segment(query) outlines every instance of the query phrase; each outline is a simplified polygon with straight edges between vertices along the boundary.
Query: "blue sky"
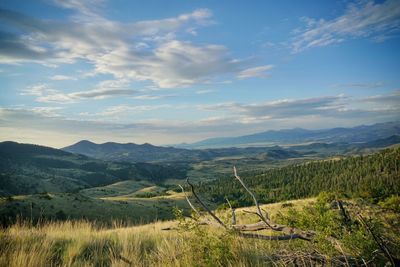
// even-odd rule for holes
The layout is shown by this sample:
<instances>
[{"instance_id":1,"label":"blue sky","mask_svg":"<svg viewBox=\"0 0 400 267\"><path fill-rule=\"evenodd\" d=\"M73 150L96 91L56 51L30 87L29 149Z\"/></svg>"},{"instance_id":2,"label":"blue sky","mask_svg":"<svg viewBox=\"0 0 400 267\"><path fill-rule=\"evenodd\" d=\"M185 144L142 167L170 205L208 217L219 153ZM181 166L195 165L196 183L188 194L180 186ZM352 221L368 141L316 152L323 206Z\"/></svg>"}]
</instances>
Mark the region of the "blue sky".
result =
<instances>
[{"instance_id":1,"label":"blue sky","mask_svg":"<svg viewBox=\"0 0 400 267\"><path fill-rule=\"evenodd\" d=\"M3 0L0 5L0 139L62 147L83 139L99 142L108 141L163 144L191 142L211 137L240 135L275 129L300 127L312 129L375 123L400 120L400 0L372 1L168 1L45 0L41 1Z\"/></svg>"}]
</instances>

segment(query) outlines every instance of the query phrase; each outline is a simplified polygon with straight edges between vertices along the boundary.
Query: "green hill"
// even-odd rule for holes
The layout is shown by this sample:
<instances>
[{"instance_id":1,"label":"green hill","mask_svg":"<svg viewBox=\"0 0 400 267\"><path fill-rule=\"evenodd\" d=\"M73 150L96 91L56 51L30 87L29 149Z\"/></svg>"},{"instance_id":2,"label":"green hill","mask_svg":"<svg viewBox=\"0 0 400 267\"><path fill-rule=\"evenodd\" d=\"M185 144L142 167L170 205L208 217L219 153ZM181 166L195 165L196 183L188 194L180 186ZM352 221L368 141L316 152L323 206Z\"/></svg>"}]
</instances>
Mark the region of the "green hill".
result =
<instances>
[{"instance_id":1,"label":"green hill","mask_svg":"<svg viewBox=\"0 0 400 267\"><path fill-rule=\"evenodd\" d=\"M325 160L321 160L261 171L250 171L246 172L241 175L246 184L253 189L263 203L268 203L291 199L296 199L314 196L323 191L335 192L349 196L368 198L384 198L392 194L398 194L400 191L400 147L380 151L373 154L367 155L343 157L338 157ZM201 184L200 189L202 193L209 196L212 201L222 204L226 202L224 196L236 201L236 205L242 206L252 204L252 199L245 192L238 182L233 179L231 175L221 177L217 180Z\"/></svg>"},{"instance_id":2,"label":"green hill","mask_svg":"<svg viewBox=\"0 0 400 267\"><path fill-rule=\"evenodd\" d=\"M107 162L81 155L75 154L52 148L27 144L21 144L13 142L2 142L0 145L0 196L42 193L43 192L71 192L86 188L109 184L123 180L146 180L157 183L170 178L180 179L185 177L187 171L183 168L168 164L135 163L115 162Z\"/></svg>"}]
</instances>

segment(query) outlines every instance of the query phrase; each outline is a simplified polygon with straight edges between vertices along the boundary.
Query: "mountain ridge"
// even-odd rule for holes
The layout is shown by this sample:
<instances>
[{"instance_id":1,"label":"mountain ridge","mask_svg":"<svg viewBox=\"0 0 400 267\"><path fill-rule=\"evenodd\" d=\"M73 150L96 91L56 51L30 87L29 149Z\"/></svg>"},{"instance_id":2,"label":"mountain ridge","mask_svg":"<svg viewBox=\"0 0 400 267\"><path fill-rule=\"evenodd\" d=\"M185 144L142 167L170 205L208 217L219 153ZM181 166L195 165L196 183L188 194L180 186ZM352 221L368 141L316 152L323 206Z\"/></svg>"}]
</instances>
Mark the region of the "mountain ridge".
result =
<instances>
[{"instance_id":1,"label":"mountain ridge","mask_svg":"<svg viewBox=\"0 0 400 267\"><path fill-rule=\"evenodd\" d=\"M301 128L297 128L277 130L271 130L252 134L233 137L223 137L211 138L188 144L181 144L175 145L175 147L182 148L192 148L190 149L225 147L233 146L258 145L263 142L266 145L278 145L311 142L323 142L327 143L342 142L352 143L361 142L367 142L400 134L400 121L379 123L369 125L361 125L347 128L343 127L339 127L315 130L310 130Z\"/></svg>"}]
</instances>

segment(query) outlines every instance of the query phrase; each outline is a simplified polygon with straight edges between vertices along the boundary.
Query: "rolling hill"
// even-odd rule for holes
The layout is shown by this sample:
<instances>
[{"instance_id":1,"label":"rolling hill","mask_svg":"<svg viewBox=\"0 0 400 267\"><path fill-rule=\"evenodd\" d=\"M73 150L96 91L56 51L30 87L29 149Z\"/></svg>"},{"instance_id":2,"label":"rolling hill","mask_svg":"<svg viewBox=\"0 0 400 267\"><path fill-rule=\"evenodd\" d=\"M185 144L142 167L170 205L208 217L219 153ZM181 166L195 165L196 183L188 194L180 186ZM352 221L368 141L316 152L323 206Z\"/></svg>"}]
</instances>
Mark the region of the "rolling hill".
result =
<instances>
[{"instance_id":1,"label":"rolling hill","mask_svg":"<svg viewBox=\"0 0 400 267\"><path fill-rule=\"evenodd\" d=\"M70 192L79 190L85 188L109 184L123 180L146 180L156 183L169 178L184 178L186 174L186 170L175 166L164 164L113 162L107 162L97 159L93 159L83 155L75 154L52 148L28 144L21 144L14 142L2 142L0 145L0 196L41 193L44 192Z\"/></svg>"}]
</instances>

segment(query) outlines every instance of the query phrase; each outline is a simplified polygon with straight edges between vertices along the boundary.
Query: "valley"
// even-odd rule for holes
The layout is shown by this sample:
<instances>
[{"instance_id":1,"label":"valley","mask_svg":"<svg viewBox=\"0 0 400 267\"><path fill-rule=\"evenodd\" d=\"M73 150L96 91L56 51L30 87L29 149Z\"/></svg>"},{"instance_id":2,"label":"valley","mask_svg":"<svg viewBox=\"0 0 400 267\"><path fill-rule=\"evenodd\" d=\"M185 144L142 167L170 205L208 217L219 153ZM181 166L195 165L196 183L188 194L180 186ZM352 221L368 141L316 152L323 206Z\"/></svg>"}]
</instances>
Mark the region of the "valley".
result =
<instances>
[{"instance_id":1,"label":"valley","mask_svg":"<svg viewBox=\"0 0 400 267\"><path fill-rule=\"evenodd\" d=\"M111 143L99 144L83 141L62 150L27 144L20 144L13 142L0 142L0 193L2 197L0 211L2 224L7 225L15 221L18 217L37 221L41 219L85 219L110 224L115 219L134 224L174 218L173 209L179 208L189 213L189 208L178 185L185 185L186 177L198 185L207 202L214 208L224 204L224 196L231 198L237 206L249 205L252 201L242 193L232 179L232 169L234 165L264 203L268 203L314 196L320 192L332 189L342 194L374 198L378 195L383 198L399 191L398 171L399 143L399 135L393 135L379 139L353 143L314 143L263 147L190 149L145 145ZM332 182L342 176L342 182ZM375 192L370 191L367 187L376 188ZM358 155L364 155L361 160L357 160ZM353 183L353 173L358 177ZM380 162L379 157L388 157ZM356 169L362 170L357 175Z\"/></svg>"},{"instance_id":2,"label":"valley","mask_svg":"<svg viewBox=\"0 0 400 267\"><path fill-rule=\"evenodd\" d=\"M0 250L5 256L0 259L0 266L7 260L12 267L28 261L33 265L58 265L85 266L92 263L101 266L174 266L178 263L190 267L197 261L204 267L218 262L222 266L240 262L245 266L262 266L279 262L283 264L305 261L338 265L343 264L341 255L345 254L345 260L357 263L364 258L379 262L387 262L387 257L377 249L377 244L357 217L361 212L385 240L387 248L397 260L399 207L400 177L400 135L391 135L378 139L348 143L328 143L314 142L255 147L237 147L194 149L111 143L99 144L83 141L62 150L35 145L12 142L0 142L0 223L4 228L0 242ZM317 234L313 242L298 240L267 243L262 240L244 238L234 232L225 232L211 223L196 225L204 217L208 223L213 220L202 208L204 204L227 224L231 219L230 206L235 210L235 221L250 225L256 223L254 200L233 176L233 165L261 204L261 209L268 212L269 218L292 227L313 231ZM338 198L343 202L351 222L341 219L340 211L332 205ZM180 253L179 244L191 244L195 243L199 248L185 249L185 256ZM194 196L186 180L187 176L200 196L202 204ZM279 234L271 230L263 230L257 233L269 236ZM187 196L198 210L194 212L188 204ZM263 253L251 253L256 248L263 248ZM24 247L27 243L32 244L30 248ZM331 244L332 240L342 248ZM283 249L287 254L279 253Z\"/></svg>"}]
</instances>

